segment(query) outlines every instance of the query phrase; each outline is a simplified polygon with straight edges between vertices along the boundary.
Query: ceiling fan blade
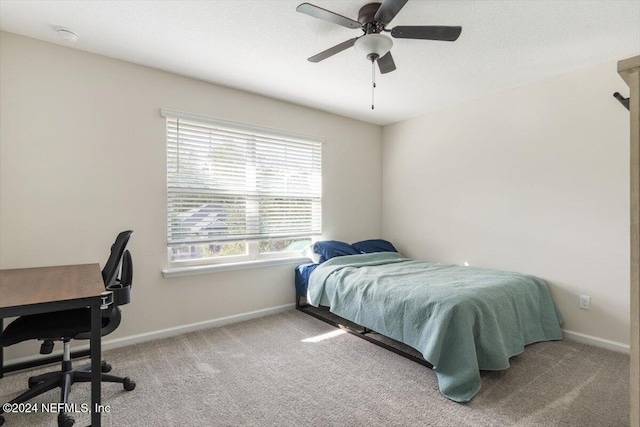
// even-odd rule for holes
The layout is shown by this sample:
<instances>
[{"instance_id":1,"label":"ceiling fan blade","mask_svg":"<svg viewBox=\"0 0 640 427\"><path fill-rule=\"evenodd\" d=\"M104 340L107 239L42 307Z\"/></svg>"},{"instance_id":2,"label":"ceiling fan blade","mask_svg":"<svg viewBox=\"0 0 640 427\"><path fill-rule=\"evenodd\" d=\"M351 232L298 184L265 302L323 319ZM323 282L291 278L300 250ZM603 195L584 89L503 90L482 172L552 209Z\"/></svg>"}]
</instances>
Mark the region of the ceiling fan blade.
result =
<instances>
[{"instance_id":1,"label":"ceiling fan blade","mask_svg":"<svg viewBox=\"0 0 640 427\"><path fill-rule=\"evenodd\" d=\"M385 25L389 24L392 20L404 6L408 0L384 0L376 13L374 17L375 20L380 22Z\"/></svg>"},{"instance_id":2,"label":"ceiling fan blade","mask_svg":"<svg viewBox=\"0 0 640 427\"><path fill-rule=\"evenodd\" d=\"M390 51L386 54L377 60L377 61L381 74L385 74L395 70L397 69Z\"/></svg>"},{"instance_id":3,"label":"ceiling fan blade","mask_svg":"<svg viewBox=\"0 0 640 427\"><path fill-rule=\"evenodd\" d=\"M422 39L428 40L451 41L457 40L460 35L462 30L462 26L397 26L392 29L391 33L392 37L397 38Z\"/></svg>"},{"instance_id":4,"label":"ceiling fan blade","mask_svg":"<svg viewBox=\"0 0 640 427\"><path fill-rule=\"evenodd\" d=\"M330 48L318 54L308 58L308 61L317 63L353 46L358 37L351 39Z\"/></svg>"},{"instance_id":5,"label":"ceiling fan blade","mask_svg":"<svg viewBox=\"0 0 640 427\"><path fill-rule=\"evenodd\" d=\"M301 3L296 9L298 12L306 14L313 17L337 24L348 28L357 29L361 28L361 24L359 22L314 5L307 3Z\"/></svg>"}]
</instances>

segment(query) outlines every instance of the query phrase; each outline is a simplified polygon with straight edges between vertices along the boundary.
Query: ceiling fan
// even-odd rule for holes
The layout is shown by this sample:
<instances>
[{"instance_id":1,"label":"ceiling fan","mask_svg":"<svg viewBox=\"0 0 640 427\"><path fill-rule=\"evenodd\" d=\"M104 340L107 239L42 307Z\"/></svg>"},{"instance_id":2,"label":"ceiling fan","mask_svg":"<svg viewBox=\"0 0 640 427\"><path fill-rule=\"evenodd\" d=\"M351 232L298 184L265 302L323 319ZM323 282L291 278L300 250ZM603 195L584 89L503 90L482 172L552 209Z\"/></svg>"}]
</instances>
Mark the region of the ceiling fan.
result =
<instances>
[{"instance_id":1,"label":"ceiling fan","mask_svg":"<svg viewBox=\"0 0 640 427\"><path fill-rule=\"evenodd\" d=\"M406 4L408 0L383 0L382 3L370 3L363 6L359 11L357 21L308 3L301 3L296 10L307 15L353 29L361 29L364 34L341 43L309 58L309 62L319 62L347 49L354 46L356 50L365 55L373 63L377 61L381 74L388 73L397 69L390 51L394 42L382 32L390 32L392 38L422 39L424 40L453 41L457 40L463 29L459 26L397 26L389 30L386 27Z\"/></svg>"}]
</instances>

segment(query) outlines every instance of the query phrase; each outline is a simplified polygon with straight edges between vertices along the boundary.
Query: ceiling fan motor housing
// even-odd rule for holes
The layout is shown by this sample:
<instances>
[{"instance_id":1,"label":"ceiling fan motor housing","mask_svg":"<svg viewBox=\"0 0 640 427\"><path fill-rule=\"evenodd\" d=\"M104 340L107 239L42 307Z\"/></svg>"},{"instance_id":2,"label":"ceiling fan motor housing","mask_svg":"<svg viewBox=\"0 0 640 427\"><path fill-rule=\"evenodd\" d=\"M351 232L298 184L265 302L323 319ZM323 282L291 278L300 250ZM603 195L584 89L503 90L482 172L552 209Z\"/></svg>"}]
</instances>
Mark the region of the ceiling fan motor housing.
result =
<instances>
[{"instance_id":1,"label":"ceiling fan motor housing","mask_svg":"<svg viewBox=\"0 0 640 427\"><path fill-rule=\"evenodd\" d=\"M368 34L371 32L379 33L384 28L375 21L375 15L382 3L370 3L365 5L359 10L358 15L358 22L362 24ZM373 25L367 25L369 24L375 24Z\"/></svg>"}]
</instances>

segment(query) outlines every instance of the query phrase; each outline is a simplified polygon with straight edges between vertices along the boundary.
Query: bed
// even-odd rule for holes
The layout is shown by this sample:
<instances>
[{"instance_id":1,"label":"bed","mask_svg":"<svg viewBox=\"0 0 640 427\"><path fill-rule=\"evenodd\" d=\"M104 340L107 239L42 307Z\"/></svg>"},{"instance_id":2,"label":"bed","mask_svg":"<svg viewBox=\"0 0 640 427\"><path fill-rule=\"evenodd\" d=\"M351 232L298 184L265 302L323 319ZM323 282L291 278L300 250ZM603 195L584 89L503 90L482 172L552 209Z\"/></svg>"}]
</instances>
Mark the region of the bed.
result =
<instances>
[{"instance_id":1,"label":"bed","mask_svg":"<svg viewBox=\"0 0 640 427\"><path fill-rule=\"evenodd\" d=\"M480 370L501 370L509 368L509 358L524 351L524 346L536 342L562 339L561 324L562 318L553 301L546 283L537 277L517 273L413 260L405 257L394 251L377 251L366 253L356 250L352 253L344 253L296 268L296 291L313 307L326 306L332 314L362 327L364 331L371 330L416 349L433 368L437 376L440 390L445 397L457 402L467 402L477 394L481 387Z\"/></svg>"}]
</instances>

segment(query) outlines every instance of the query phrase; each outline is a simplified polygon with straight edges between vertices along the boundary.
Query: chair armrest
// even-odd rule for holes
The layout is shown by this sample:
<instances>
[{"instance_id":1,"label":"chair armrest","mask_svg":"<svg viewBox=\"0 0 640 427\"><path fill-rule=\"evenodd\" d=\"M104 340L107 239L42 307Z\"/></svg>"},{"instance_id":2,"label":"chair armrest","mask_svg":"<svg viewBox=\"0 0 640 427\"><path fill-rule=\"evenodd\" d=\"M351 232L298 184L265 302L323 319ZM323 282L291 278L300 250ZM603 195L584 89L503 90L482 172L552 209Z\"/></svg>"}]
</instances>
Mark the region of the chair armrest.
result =
<instances>
[{"instance_id":1,"label":"chair armrest","mask_svg":"<svg viewBox=\"0 0 640 427\"><path fill-rule=\"evenodd\" d=\"M106 291L111 291L113 294L113 301L116 306L124 305L129 303L130 299L131 285L123 286L120 282L116 282L106 287Z\"/></svg>"}]
</instances>

